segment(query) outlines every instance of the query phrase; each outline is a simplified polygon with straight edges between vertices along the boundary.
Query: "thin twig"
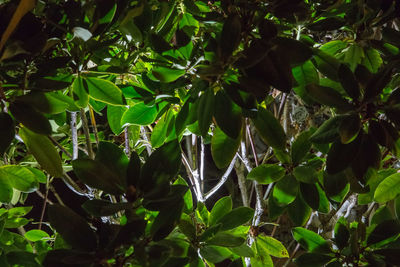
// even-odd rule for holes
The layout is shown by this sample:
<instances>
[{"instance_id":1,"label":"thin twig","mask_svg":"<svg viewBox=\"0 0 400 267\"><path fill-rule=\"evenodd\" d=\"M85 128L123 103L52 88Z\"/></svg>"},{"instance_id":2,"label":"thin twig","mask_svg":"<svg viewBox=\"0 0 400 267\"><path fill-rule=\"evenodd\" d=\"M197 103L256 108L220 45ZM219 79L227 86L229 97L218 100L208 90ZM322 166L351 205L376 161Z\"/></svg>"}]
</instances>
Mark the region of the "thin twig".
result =
<instances>
[{"instance_id":1,"label":"thin twig","mask_svg":"<svg viewBox=\"0 0 400 267\"><path fill-rule=\"evenodd\" d=\"M49 187L52 192L60 205L65 206L64 202L63 201L55 189L51 184Z\"/></svg>"},{"instance_id":2,"label":"thin twig","mask_svg":"<svg viewBox=\"0 0 400 267\"><path fill-rule=\"evenodd\" d=\"M65 149L55 138L50 135L48 135L49 139L62 151L65 155L71 159L72 159L73 156L67 151Z\"/></svg>"},{"instance_id":3,"label":"thin twig","mask_svg":"<svg viewBox=\"0 0 400 267\"><path fill-rule=\"evenodd\" d=\"M94 154L90 137L89 127L88 126L88 122L84 109L81 108L80 111L84 133L85 136L87 149L89 158L92 159L94 159Z\"/></svg>"},{"instance_id":4,"label":"thin twig","mask_svg":"<svg viewBox=\"0 0 400 267\"><path fill-rule=\"evenodd\" d=\"M94 114L93 109L90 105L89 107L89 111L91 122L93 129L93 131L95 138L97 146L99 145L99 141L98 134L97 126Z\"/></svg>"},{"instance_id":5,"label":"thin twig","mask_svg":"<svg viewBox=\"0 0 400 267\"><path fill-rule=\"evenodd\" d=\"M39 230L41 230L43 220L45 212L48 196L49 186L49 177L47 177L46 185L46 189L44 199L42 208L41 213L40 219L38 227Z\"/></svg>"},{"instance_id":6,"label":"thin twig","mask_svg":"<svg viewBox=\"0 0 400 267\"><path fill-rule=\"evenodd\" d=\"M80 195L84 196L88 196L88 194L83 191L75 182L66 172L64 172L63 179L64 183L74 192Z\"/></svg>"},{"instance_id":7,"label":"thin twig","mask_svg":"<svg viewBox=\"0 0 400 267\"><path fill-rule=\"evenodd\" d=\"M204 199L205 201L218 191L221 186L226 182L229 176L233 169L237 156L238 155L235 155L227 169L223 175L218 183L209 191L204 195Z\"/></svg>"},{"instance_id":8,"label":"thin twig","mask_svg":"<svg viewBox=\"0 0 400 267\"><path fill-rule=\"evenodd\" d=\"M200 164L199 168L200 186L202 193L204 190L204 173L205 155L205 147L204 143L203 138L201 138L200 143Z\"/></svg>"}]
</instances>

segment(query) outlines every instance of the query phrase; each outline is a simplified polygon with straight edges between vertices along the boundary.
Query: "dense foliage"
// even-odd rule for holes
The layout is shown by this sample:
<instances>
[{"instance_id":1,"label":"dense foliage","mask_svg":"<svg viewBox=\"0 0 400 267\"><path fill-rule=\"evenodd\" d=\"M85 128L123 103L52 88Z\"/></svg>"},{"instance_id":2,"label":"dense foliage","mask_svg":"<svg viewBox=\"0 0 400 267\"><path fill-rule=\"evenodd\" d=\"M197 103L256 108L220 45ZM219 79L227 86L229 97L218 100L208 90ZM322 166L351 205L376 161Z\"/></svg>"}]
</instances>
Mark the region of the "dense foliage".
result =
<instances>
[{"instance_id":1,"label":"dense foliage","mask_svg":"<svg viewBox=\"0 0 400 267\"><path fill-rule=\"evenodd\" d=\"M169 0L39 0L3 1L0 7L0 259L0 266L280 266L400 266L400 176L399 172L400 137L400 0L223 0L219 1Z\"/></svg>"}]
</instances>

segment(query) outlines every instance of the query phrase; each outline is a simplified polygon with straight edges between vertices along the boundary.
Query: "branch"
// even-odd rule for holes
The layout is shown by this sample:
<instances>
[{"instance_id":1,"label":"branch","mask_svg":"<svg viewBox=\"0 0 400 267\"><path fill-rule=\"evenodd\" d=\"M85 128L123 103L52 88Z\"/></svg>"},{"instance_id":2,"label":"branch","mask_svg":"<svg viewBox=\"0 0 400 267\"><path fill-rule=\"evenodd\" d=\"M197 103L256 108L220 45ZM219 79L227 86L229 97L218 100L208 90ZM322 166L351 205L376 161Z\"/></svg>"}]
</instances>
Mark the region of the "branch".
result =
<instances>
[{"instance_id":1,"label":"branch","mask_svg":"<svg viewBox=\"0 0 400 267\"><path fill-rule=\"evenodd\" d=\"M72 160L74 160L78 158L78 144L77 125L77 112L71 112L71 118L70 125L71 131L72 147L73 149Z\"/></svg>"},{"instance_id":2,"label":"branch","mask_svg":"<svg viewBox=\"0 0 400 267\"><path fill-rule=\"evenodd\" d=\"M193 171L185 154L182 151L182 161L185 167L187 172L193 188L194 188L194 192L196 196L196 199L201 202L205 202L204 201L201 189L197 179L198 174L194 171Z\"/></svg>"},{"instance_id":3,"label":"branch","mask_svg":"<svg viewBox=\"0 0 400 267\"><path fill-rule=\"evenodd\" d=\"M233 169L237 156L236 154L225 172L216 186L215 186L208 192L204 195L204 201L205 201L218 191L221 186L226 182L230 174Z\"/></svg>"},{"instance_id":4,"label":"branch","mask_svg":"<svg viewBox=\"0 0 400 267\"><path fill-rule=\"evenodd\" d=\"M94 153L92 147L90 136L89 128L88 126L88 122L84 109L80 108L80 113L82 121L83 128L85 136L87 149L89 158L92 159L94 159Z\"/></svg>"},{"instance_id":5,"label":"branch","mask_svg":"<svg viewBox=\"0 0 400 267\"><path fill-rule=\"evenodd\" d=\"M65 149L55 138L50 135L48 135L49 138L53 143L54 144L68 157L69 157L71 160L73 156L67 151Z\"/></svg>"},{"instance_id":6,"label":"branch","mask_svg":"<svg viewBox=\"0 0 400 267\"><path fill-rule=\"evenodd\" d=\"M201 192L205 191L204 190L204 169L205 151L204 153L205 148L203 140L203 138L201 138L200 143L200 157L199 172L200 184Z\"/></svg>"},{"instance_id":7,"label":"branch","mask_svg":"<svg viewBox=\"0 0 400 267\"><path fill-rule=\"evenodd\" d=\"M125 154L129 157L130 153L130 149L129 134L129 127L127 127L129 126L125 127L124 132L125 146L124 150Z\"/></svg>"}]
</instances>

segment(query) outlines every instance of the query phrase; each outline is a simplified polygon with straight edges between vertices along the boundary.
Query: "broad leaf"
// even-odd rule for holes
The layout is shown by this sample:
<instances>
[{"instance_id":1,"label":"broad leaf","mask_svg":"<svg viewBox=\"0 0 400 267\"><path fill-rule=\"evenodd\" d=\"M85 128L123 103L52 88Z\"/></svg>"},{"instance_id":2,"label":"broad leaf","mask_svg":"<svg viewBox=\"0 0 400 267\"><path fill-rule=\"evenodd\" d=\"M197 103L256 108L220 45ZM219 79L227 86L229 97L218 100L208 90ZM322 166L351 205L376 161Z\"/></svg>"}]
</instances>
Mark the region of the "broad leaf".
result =
<instances>
[{"instance_id":1,"label":"broad leaf","mask_svg":"<svg viewBox=\"0 0 400 267\"><path fill-rule=\"evenodd\" d=\"M294 201L297 195L298 191L299 184L297 180L295 179L293 175L286 175L286 176L278 181L275 186L273 190L273 197L277 204L281 206L283 206L289 204Z\"/></svg>"},{"instance_id":2,"label":"broad leaf","mask_svg":"<svg viewBox=\"0 0 400 267\"><path fill-rule=\"evenodd\" d=\"M156 105L148 106L142 102L136 104L132 107L129 108L123 115L121 119L121 124L124 125L128 123L130 124L139 125L148 125L154 122L157 116L158 111Z\"/></svg>"},{"instance_id":3,"label":"broad leaf","mask_svg":"<svg viewBox=\"0 0 400 267\"><path fill-rule=\"evenodd\" d=\"M400 173L395 173L387 177L380 183L379 184L375 191L374 196L375 201L379 203L384 203L393 199L397 197L400 193Z\"/></svg>"},{"instance_id":4,"label":"broad leaf","mask_svg":"<svg viewBox=\"0 0 400 267\"><path fill-rule=\"evenodd\" d=\"M219 127L215 127L211 141L211 151L214 162L219 169L225 168L230 164L236 153L238 149L240 144L241 136L239 135L235 140L226 135Z\"/></svg>"},{"instance_id":5,"label":"broad leaf","mask_svg":"<svg viewBox=\"0 0 400 267\"><path fill-rule=\"evenodd\" d=\"M0 166L0 176L1 176L9 180L9 184L14 188L22 192L29 193L36 191L39 187L39 184L37 180L35 175L29 169L22 166L10 165Z\"/></svg>"},{"instance_id":6,"label":"broad leaf","mask_svg":"<svg viewBox=\"0 0 400 267\"><path fill-rule=\"evenodd\" d=\"M302 247L309 252L319 253L323 254L330 253L331 249L327 241L323 239L324 238L314 232L301 227L297 227L292 230L292 232L293 236L296 241L299 242Z\"/></svg>"},{"instance_id":7,"label":"broad leaf","mask_svg":"<svg viewBox=\"0 0 400 267\"><path fill-rule=\"evenodd\" d=\"M269 184L277 181L281 179L285 174L285 169L281 166L274 164L262 164L252 169L248 175L247 174L247 179L251 180L255 180L260 184Z\"/></svg>"},{"instance_id":8,"label":"broad leaf","mask_svg":"<svg viewBox=\"0 0 400 267\"><path fill-rule=\"evenodd\" d=\"M90 97L98 101L106 103L112 105L123 105L122 91L113 83L110 81L97 78L90 78L89 77L84 80L88 83L87 84L88 88Z\"/></svg>"},{"instance_id":9,"label":"broad leaf","mask_svg":"<svg viewBox=\"0 0 400 267\"><path fill-rule=\"evenodd\" d=\"M200 132L203 137L207 136L208 130L210 126L213 114L214 114L215 102L215 98L213 90L210 88L199 97L198 104L197 115Z\"/></svg>"},{"instance_id":10,"label":"broad leaf","mask_svg":"<svg viewBox=\"0 0 400 267\"><path fill-rule=\"evenodd\" d=\"M281 125L271 112L267 110L260 107L260 109L258 110L256 119L252 119L258 132L263 139L267 144L273 148L284 150L286 143L286 136L284 131Z\"/></svg>"},{"instance_id":11,"label":"broad leaf","mask_svg":"<svg viewBox=\"0 0 400 267\"><path fill-rule=\"evenodd\" d=\"M70 209L64 206L58 205L53 205L48 208L48 214L50 223L66 242L74 248L84 251L94 251L97 246L97 239L95 234L84 218L80 217L80 216Z\"/></svg>"},{"instance_id":12,"label":"broad leaf","mask_svg":"<svg viewBox=\"0 0 400 267\"><path fill-rule=\"evenodd\" d=\"M259 235L257 238L257 245L263 246L268 253L272 256L280 258L286 258L290 257L288 252L282 243L276 239L272 237L263 235Z\"/></svg>"},{"instance_id":13,"label":"broad leaf","mask_svg":"<svg viewBox=\"0 0 400 267\"><path fill-rule=\"evenodd\" d=\"M111 131L116 135L120 135L123 130L123 126L121 123L121 119L124 113L126 112L127 108L122 106L118 106L108 105L107 108L107 118Z\"/></svg>"},{"instance_id":14,"label":"broad leaf","mask_svg":"<svg viewBox=\"0 0 400 267\"><path fill-rule=\"evenodd\" d=\"M23 140L28 149L33 155L42 168L51 175L55 177L63 177L63 171L61 159L56 149L52 143L47 137L43 135L37 134L23 127L19 130L19 134Z\"/></svg>"},{"instance_id":15,"label":"broad leaf","mask_svg":"<svg viewBox=\"0 0 400 267\"><path fill-rule=\"evenodd\" d=\"M232 210L216 221L216 223L221 223L222 225L221 230L223 231L233 229L241 225L246 223L253 217L254 211L253 209L246 207L239 207Z\"/></svg>"},{"instance_id":16,"label":"broad leaf","mask_svg":"<svg viewBox=\"0 0 400 267\"><path fill-rule=\"evenodd\" d=\"M210 213L209 220L209 224L210 226L215 225L217 221L221 219L225 214L229 213L232 209L232 200L230 196L226 196L218 200L214 205Z\"/></svg>"}]
</instances>

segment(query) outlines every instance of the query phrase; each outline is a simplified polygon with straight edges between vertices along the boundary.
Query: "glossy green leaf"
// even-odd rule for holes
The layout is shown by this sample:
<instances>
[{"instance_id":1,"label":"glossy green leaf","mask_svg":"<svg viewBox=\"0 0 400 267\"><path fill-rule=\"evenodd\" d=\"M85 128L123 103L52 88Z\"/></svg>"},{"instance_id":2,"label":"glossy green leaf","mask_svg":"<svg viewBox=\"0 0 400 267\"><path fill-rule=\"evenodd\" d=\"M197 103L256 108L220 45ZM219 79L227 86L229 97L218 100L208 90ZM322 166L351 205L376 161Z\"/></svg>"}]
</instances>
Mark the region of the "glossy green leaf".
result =
<instances>
[{"instance_id":1,"label":"glossy green leaf","mask_svg":"<svg viewBox=\"0 0 400 267\"><path fill-rule=\"evenodd\" d=\"M80 76L78 76L74 81L72 84L72 91L76 106L81 107L79 108L84 108L88 105L89 101L89 94L88 90L87 81L85 80Z\"/></svg>"},{"instance_id":2,"label":"glossy green leaf","mask_svg":"<svg viewBox=\"0 0 400 267\"><path fill-rule=\"evenodd\" d=\"M252 169L248 175L247 174L247 179L256 181L260 184L269 184L277 181L281 179L285 174L285 169L281 166L274 164L262 164Z\"/></svg>"},{"instance_id":3,"label":"glossy green leaf","mask_svg":"<svg viewBox=\"0 0 400 267\"><path fill-rule=\"evenodd\" d=\"M351 70L345 64L341 64L339 68L338 73L339 80L343 88L346 92L353 100L357 100L359 98L360 94L360 88L357 81L355 76Z\"/></svg>"},{"instance_id":4,"label":"glossy green leaf","mask_svg":"<svg viewBox=\"0 0 400 267\"><path fill-rule=\"evenodd\" d=\"M351 142L358 136L361 126L361 122L360 118L358 114L353 114L348 116L344 116L339 128L339 133L341 141L343 144L347 144Z\"/></svg>"},{"instance_id":5,"label":"glossy green leaf","mask_svg":"<svg viewBox=\"0 0 400 267\"><path fill-rule=\"evenodd\" d=\"M340 66L340 61L325 52L326 51L320 50L314 50L315 56L314 54L314 58L316 65L317 69L324 75L330 79L335 80L333 81L338 81L338 69Z\"/></svg>"},{"instance_id":6,"label":"glossy green leaf","mask_svg":"<svg viewBox=\"0 0 400 267\"><path fill-rule=\"evenodd\" d=\"M330 87L322 86L314 84L311 84L305 87L307 91L314 100L321 104L337 108L341 110L348 110L352 109L352 105L347 102L347 100L342 97L338 92L331 88Z\"/></svg>"},{"instance_id":7,"label":"glossy green leaf","mask_svg":"<svg viewBox=\"0 0 400 267\"><path fill-rule=\"evenodd\" d=\"M298 166L294 168L293 173L293 174L298 181L305 183L314 184L317 180L318 174L315 168L314 167L305 165L306 166Z\"/></svg>"},{"instance_id":8,"label":"glossy green leaf","mask_svg":"<svg viewBox=\"0 0 400 267\"><path fill-rule=\"evenodd\" d=\"M305 131L301 133L300 134L293 143L291 149L291 155L292 163L296 165L300 163L307 154L309 151L312 145L309 139L310 139L311 133L310 131Z\"/></svg>"},{"instance_id":9,"label":"glossy green leaf","mask_svg":"<svg viewBox=\"0 0 400 267\"><path fill-rule=\"evenodd\" d=\"M273 191L273 197L277 204L281 206L289 204L294 201L297 195L298 191L299 184L298 182L293 175L286 175L285 177L281 179L276 183L274 188Z\"/></svg>"},{"instance_id":10,"label":"glossy green leaf","mask_svg":"<svg viewBox=\"0 0 400 267\"><path fill-rule=\"evenodd\" d=\"M85 219L81 217L73 211L65 206L57 205L52 205L48 207L48 214L50 223L66 242L74 248L84 251L94 251L97 246L97 239L95 234Z\"/></svg>"},{"instance_id":11,"label":"glossy green leaf","mask_svg":"<svg viewBox=\"0 0 400 267\"><path fill-rule=\"evenodd\" d=\"M13 195L13 190L12 186L11 186L8 178L4 176L0 176L0 202L3 203L10 203L12 199Z\"/></svg>"},{"instance_id":12,"label":"glossy green leaf","mask_svg":"<svg viewBox=\"0 0 400 267\"><path fill-rule=\"evenodd\" d=\"M280 258L288 258L289 254L285 247L281 242L276 239L272 237L263 235L259 235L257 238L257 245L259 245L263 246L268 253L272 256Z\"/></svg>"},{"instance_id":13,"label":"glossy green leaf","mask_svg":"<svg viewBox=\"0 0 400 267\"><path fill-rule=\"evenodd\" d=\"M235 104L228 96L224 90L219 90L215 96L215 112L214 116L217 124L222 131L228 136L233 139L236 139L240 135L242 127L242 121L243 121L240 107Z\"/></svg>"},{"instance_id":14,"label":"glossy green leaf","mask_svg":"<svg viewBox=\"0 0 400 267\"><path fill-rule=\"evenodd\" d=\"M119 195L125 192L124 184L122 184L121 179L118 174L113 172L109 169L101 162L89 159L78 159L71 162L74 171L76 175L81 181L90 186L104 191L104 192L112 194Z\"/></svg>"},{"instance_id":15,"label":"glossy green leaf","mask_svg":"<svg viewBox=\"0 0 400 267\"><path fill-rule=\"evenodd\" d=\"M186 72L185 70L181 69L176 69L161 67L157 67L152 70L152 74L160 81L164 83L169 83L174 81L183 76Z\"/></svg>"},{"instance_id":16,"label":"glossy green leaf","mask_svg":"<svg viewBox=\"0 0 400 267\"><path fill-rule=\"evenodd\" d=\"M271 257L265 245L265 242L259 242L257 238L253 245L252 244L252 249L255 250L255 257L250 258L251 262L251 266L256 267L273 267L274 265Z\"/></svg>"},{"instance_id":17,"label":"glossy green leaf","mask_svg":"<svg viewBox=\"0 0 400 267\"><path fill-rule=\"evenodd\" d=\"M257 117L253 121L258 132L264 141L270 146L277 149L283 150L286 145L286 136L284 131L281 125L271 112L267 110L260 107L257 113Z\"/></svg>"},{"instance_id":18,"label":"glossy green leaf","mask_svg":"<svg viewBox=\"0 0 400 267\"><path fill-rule=\"evenodd\" d=\"M148 125L154 122L157 116L158 112L157 108L155 105L151 106L148 106L142 102L141 102L137 104L136 104L128 109L123 115L121 119L121 124L124 125L128 123L130 124L139 125Z\"/></svg>"},{"instance_id":19,"label":"glossy green leaf","mask_svg":"<svg viewBox=\"0 0 400 267\"><path fill-rule=\"evenodd\" d=\"M254 253L252 249L246 244L242 244L242 245L235 247L230 247L229 250L233 252L233 253L242 257L254 257Z\"/></svg>"},{"instance_id":20,"label":"glossy green leaf","mask_svg":"<svg viewBox=\"0 0 400 267\"><path fill-rule=\"evenodd\" d=\"M121 123L121 119L124 113L126 112L127 108L123 106L118 106L108 105L107 108L107 118L111 131L116 135L120 135L123 130L123 126Z\"/></svg>"},{"instance_id":21,"label":"glossy green leaf","mask_svg":"<svg viewBox=\"0 0 400 267\"><path fill-rule=\"evenodd\" d=\"M62 112L66 110L68 106L67 102L62 101L57 98L52 96L52 94L47 93L31 92L31 93L21 96L20 96L16 98L18 102L24 103L30 105L36 109L38 111L44 113L53 114L57 114Z\"/></svg>"},{"instance_id":22,"label":"glossy green leaf","mask_svg":"<svg viewBox=\"0 0 400 267\"><path fill-rule=\"evenodd\" d=\"M232 200L230 196L226 196L218 200L214 205L210 213L209 218L209 224L210 226L215 225L218 220L222 218L225 214L229 213L232 209Z\"/></svg>"},{"instance_id":23,"label":"glossy green leaf","mask_svg":"<svg viewBox=\"0 0 400 267\"><path fill-rule=\"evenodd\" d=\"M330 253L331 249L327 241L322 237L316 233L314 232L301 227L297 227L292 230L292 232L293 236L296 241L299 242L302 247L309 252L319 253L323 254Z\"/></svg>"},{"instance_id":24,"label":"glossy green leaf","mask_svg":"<svg viewBox=\"0 0 400 267\"><path fill-rule=\"evenodd\" d=\"M338 138L339 138L339 130L340 124L343 118L340 116L336 116L327 120L314 132L310 138L310 141L314 143L320 144L324 144L332 142Z\"/></svg>"},{"instance_id":25,"label":"glossy green leaf","mask_svg":"<svg viewBox=\"0 0 400 267\"><path fill-rule=\"evenodd\" d=\"M288 205L287 209L287 213L291 221L293 222L294 226L304 226L310 218L312 210L303 199L300 194L299 194L293 202Z\"/></svg>"},{"instance_id":26,"label":"glossy green leaf","mask_svg":"<svg viewBox=\"0 0 400 267\"><path fill-rule=\"evenodd\" d=\"M215 100L214 91L210 88L199 97L198 104L197 115L199 127L201 134L203 137L207 136L208 130L210 126L213 114L214 114Z\"/></svg>"},{"instance_id":27,"label":"glossy green leaf","mask_svg":"<svg viewBox=\"0 0 400 267\"><path fill-rule=\"evenodd\" d=\"M89 77L84 79L87 83L88 88L90 97L98 101L106 103L112 105L123 105L122 92L115 84L110 81L98 78L97 78L96 78Z\"/></svg>"},{"instance_id":28,"label":"glossy green leaf","mask_svg":"<svg viewBox=\"0 0 400 267\"><path fill-rule=\"evenodd\" d=\"M56 149L52 143L47 137L43 135L37 134L24 127L19 130L19 134L23 140L28 149L33 155L42 168L51 175L55 177L63 177L63 171L61 159Z\"/></svg>"},{"instance_id":29,"label":"glossy green leaf","mask_svg":"<svg viewBox=\"0 0 400 267\"><path fill-rule=\"evenodd\" d=\"M222 33L221 31L220 46L220 52L223 58L225 59L232 55L232 54L238 46L240 41L241 33L241 23L240 18L238 15L234 14L228 17L223 26Z\"/></svg>"},{"instance_id":30,"label":"glossy green leaf","mask_svg":"<svg viewBox=\"0 0 400 267\"><path fill-rule=\"evenodd\" d=\"M223 231L232 229L237 227L248 222L253 217L254 211L253 209L246 207L239 207L232 210L220 218L216 221L217 224L220 223L222 224L221 230Z\"/></svg>"},{"instance_id":31,"label":"glossy green leaf","mask_svg":"<svg viewBox=\"0 0 400 267\"><path fill-rule=\"evenodd\" d=\"M97 217L108 216L110 216L118 212L123 210L132 208L132 204L128 202L117 203L113 203L108 201L97 199L93 199L91 200L87 200L82 206L82 208L90 214Z\"/></svg>"},{"instance_id":32,"label":"glossy green leaf","mask_svg":"<svg viewBox=\"0 0 400 267\"><path fill-rule=\"evenodd\" d=\"M155 148L159 147L164 143L168 136L168 131L171 131L171 127L175 126L174 125L175 119L173 112L169 109L157 122L156 126L153 129L153 131L151 135L151 143L153 148Z\"/></svg>"},{"instance_id":33,"label":"glossy green leaf","mask_svg":"<svg viewBox=\"0 0 400 267\"><path fill-rule=\"evenodd\" d=\"M230 164L234 157L238 149L240 144L241 136L235 139L233 139L226 135L219 127L215 127L211 141L211 151L214 162L217 167L221 169L226 167Z\"/></svg>"},{"instance_id":34,"label":"glossy green leaf","mask_svg":"<svg viewBox=\"0 0 400 267\"><path fill-rule=\"evenodd\" d=\"M41 240L43 240L49 238L49 234L41 230L37 230L35 229L33 230L27 231L24 235L25 238L30 241L35 242Z\"/></svg>"},{"instance_id":35,"label":"glossy green leaf","mask_svg":"<svg viewBox=\"0 0 400 267\"><path fill-rule=\"evenodd\" d=\"M336 222L334 230L334 239L335 243L339 249L342 249L348 245L349 245L350 232L349 231L347 226L347 222L345 218L343 217L342 217Z\"/></svg>"},{"instance_id":36,"label":"glossy green leaf","mask_svg":"<svg viewBox=\"0 0 400 267\"><path fill-rule=\"evenodd\" d=\"M7 178L9 180L9 184L14 188L22 192L26 193L30 193L35 191L39 188L39 184L37 180L36 181L36 176L28 169L22 166L12 165L6 165L0 167L0 176Z\"/></svg>"},{"instance_id":37,"label":"glossy green leaf","mask_svg":"<svg viewBox=\"0 0 400 267\"><path fill-rule=\"evenodd\" d=\"M332 256L314 253L305 253L295 259L295 263L300 267L315 267L326 266L324 265L333 259L333 257Z\"/></svg>"},{"instance_id":38,"label":"glossy green leaf","mask_svg":"<svg viewBox=\"0 0 400 267\"><path fill-rule=\"evenodd\" d=\"M205 246L201 248L200 249L200 255L208 261L212 262L213 263L217 263L222 261L231 256L231 252L226 248L215 246Z\"/></svg>"},{"instance_id":39,"label":"glossy green leaf","mask_svg":"<svg viewBox=\"0 0 400 267\"><path fill-rule=\"evenodd\" d=\"M52 133L52 128L47 118L41 113L36 110L30 105L27 104L16 102L10 104L9 108L12 115L27 128L32 131L38 134L48 135Z\"/></svg>"},{"instance_id":40,"label":"glossy green leaf","mask_svg":"<svg viewBox=\"0 0 400 267\"><path fill-rule=\"evenodd\" d=\"M367 239L367 245L369 246L371 245L395 236L399 234L400 232L400 223L396 220L387 220L377 225L372 231L369 235Z\"/></svg>"},{"instance_id":41,"label":"glossy green leaf","mask_svg":"<svg viewBox=\"0 0 400 267\"><path fill-rule=\"evenodd\" d=\"M385 178L377 187L374 194L374 199L379 203L384 203L393 199L397 197L400 193L400 173L395 173Z\"/></svg>"},{"instance_id":42,"label":"glossy green leaf","mask_svg":"<svg viewBox=\"0 0 400 267\"><path fill-rule=\"evenodd\" d=\"M243 244L245 240L243 237L239 237L225 232L219 232L221 233L217 233L215 236L205 242L209 245L212 245L226 247L235 247L239 246Z\"/></svg>"},{"instance_id":43,"label":"glossy green leaf","mask_svg":"<svg viewBox=\"0 0 400 267\"><path fill-rule=\"evenodd\" d=\"M15 136L15 124L11 116L6 113L2 112L0 112L0 155L4 155L3 154L7 149L11 143Z\"/></svg>"},{"instance_id":44,"label":"glossy green leaf","mask_svg":"<svg viewBox=\"0 0 400 267\"><path fill-rule=\"evenodd\" d=\"M362 65L363 65L372 73L377 73L379 69L382 65L383 64L383 60L381 57L380 53L375 49L371 48L367 48L364 52L364 56L365 55L362 61Z\"/></svg>"}]
</instances>

